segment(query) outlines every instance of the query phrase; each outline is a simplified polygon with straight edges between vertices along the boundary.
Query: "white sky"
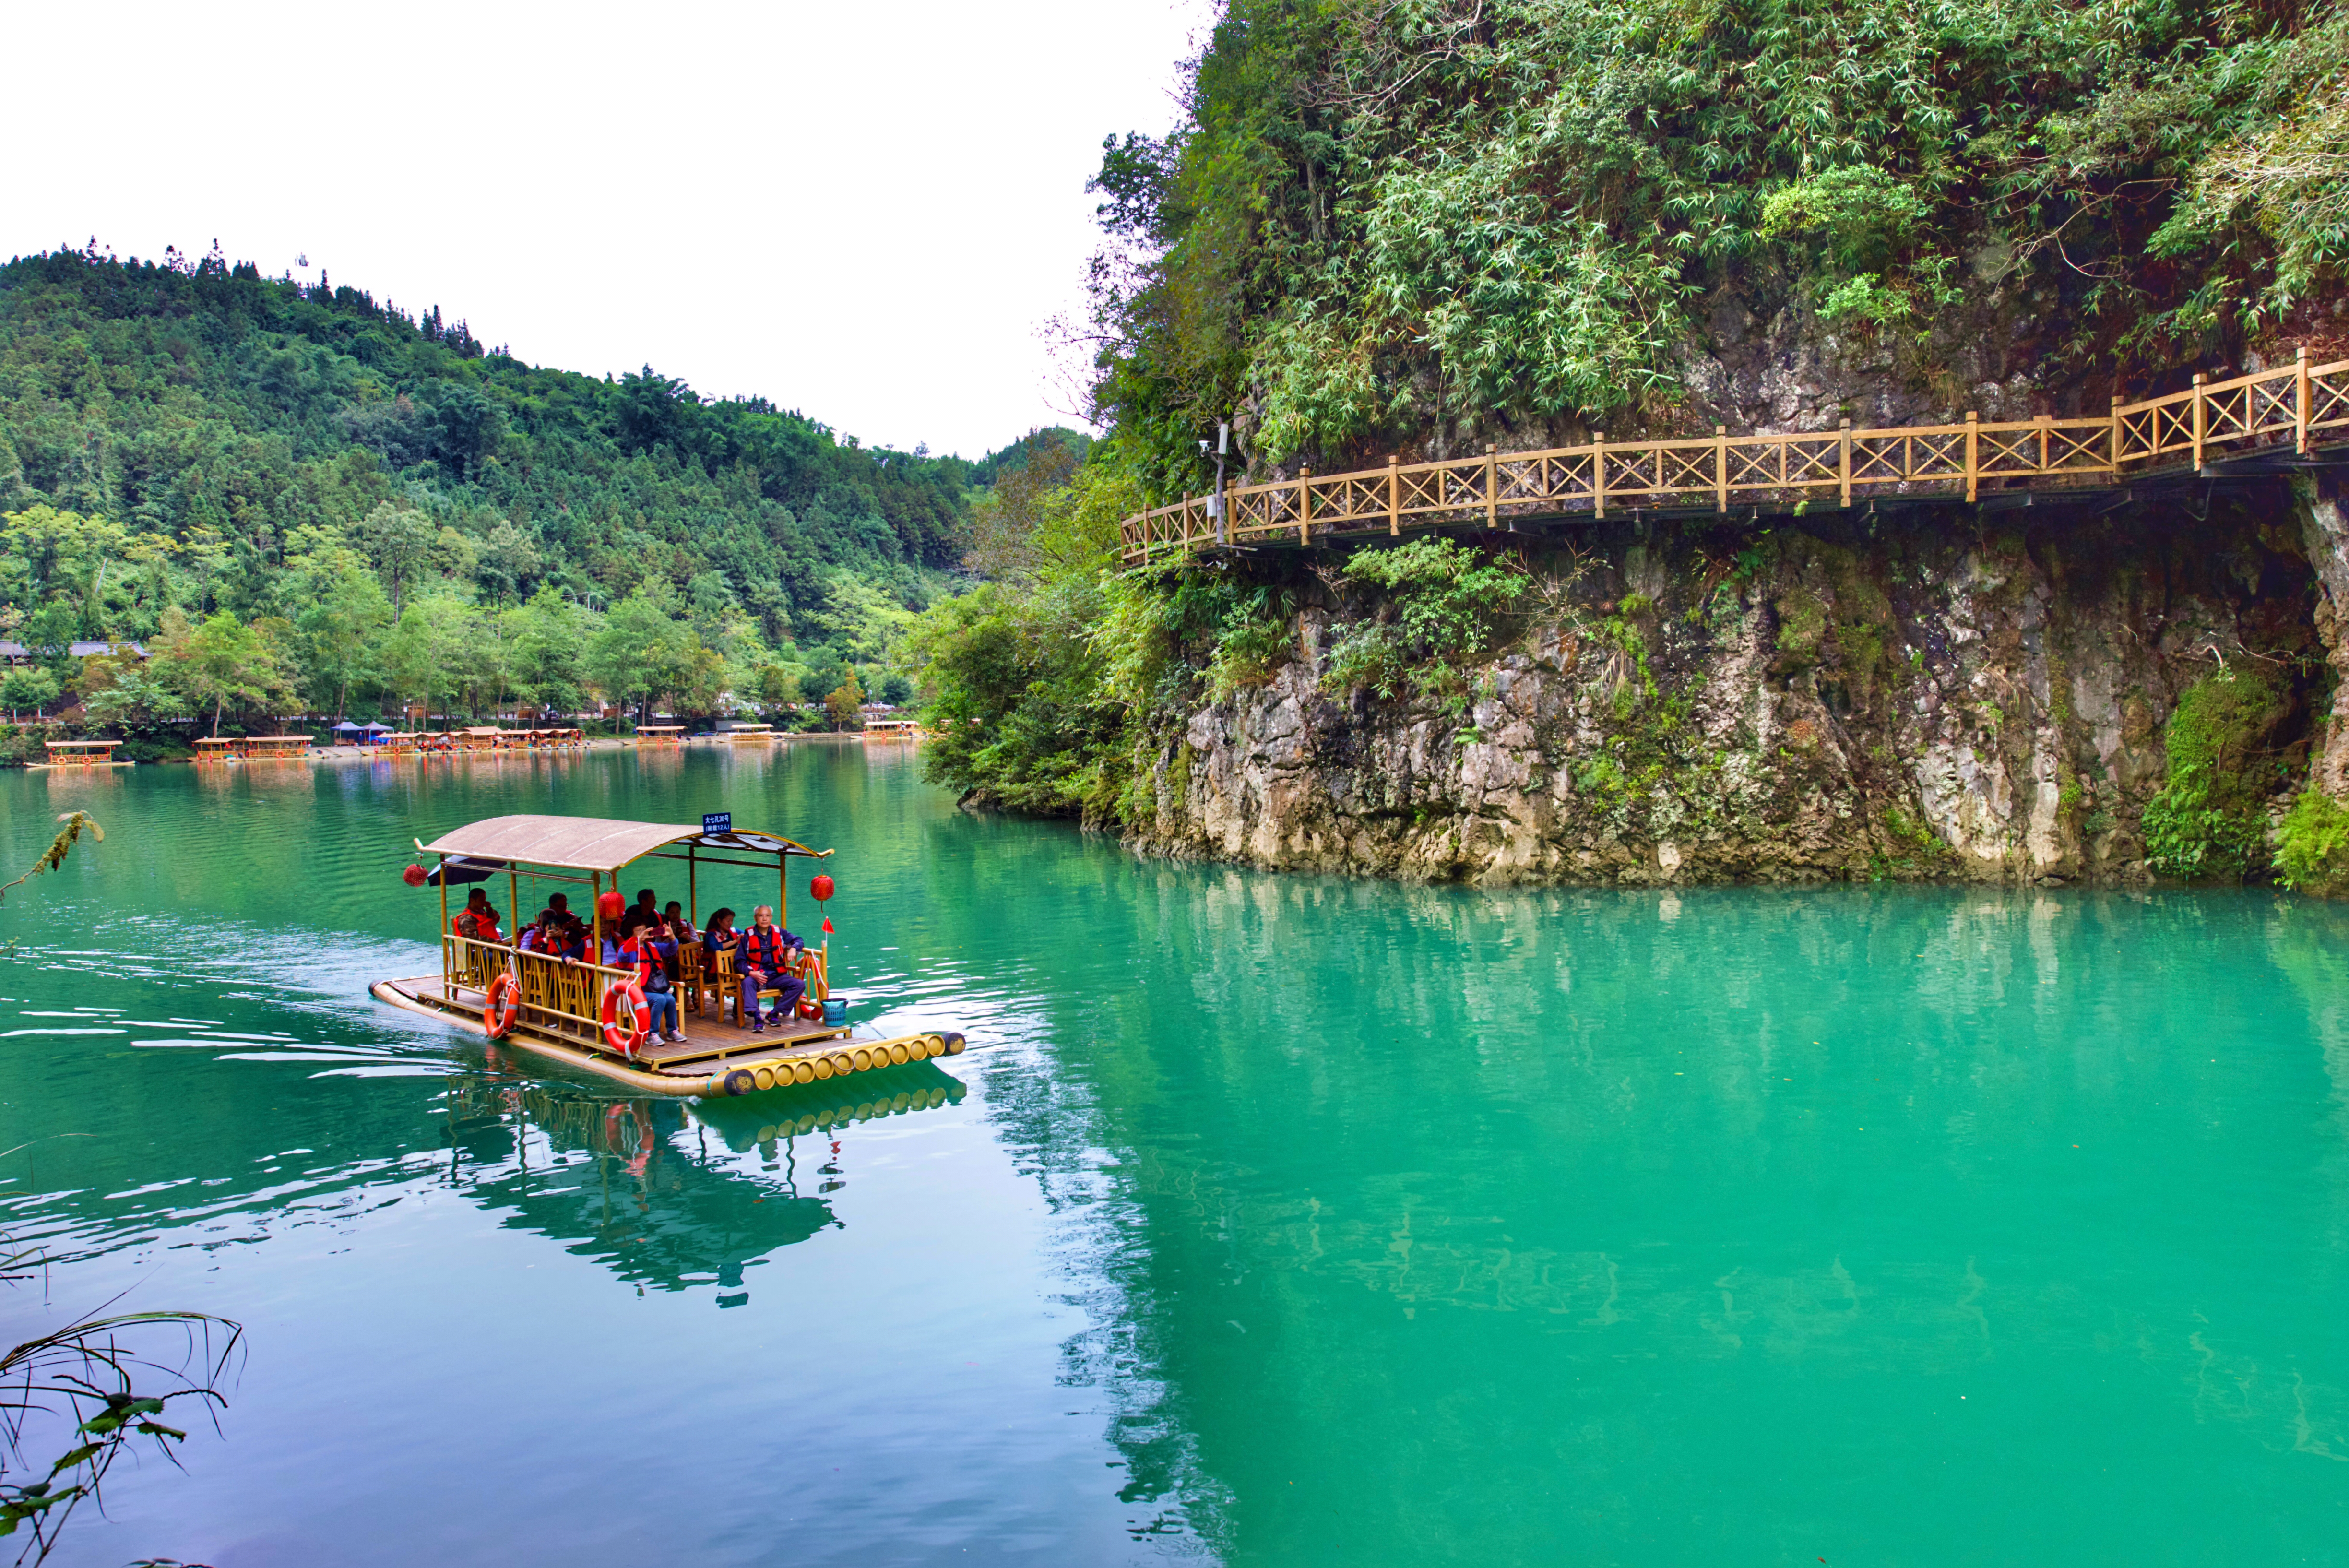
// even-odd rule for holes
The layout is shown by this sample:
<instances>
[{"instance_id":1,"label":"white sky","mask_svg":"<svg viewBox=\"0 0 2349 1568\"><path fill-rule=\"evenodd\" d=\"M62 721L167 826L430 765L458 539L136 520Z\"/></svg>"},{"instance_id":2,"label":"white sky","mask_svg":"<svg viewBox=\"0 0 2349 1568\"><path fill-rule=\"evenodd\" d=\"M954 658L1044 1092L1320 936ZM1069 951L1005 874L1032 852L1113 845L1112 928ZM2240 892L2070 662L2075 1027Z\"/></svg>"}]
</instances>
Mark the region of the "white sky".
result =
<instances>
[{"instance_id":1,"label":"white sky","mask_svg":"<svg viewBox=\"0 0 2349 1568\"><path fill-rule=\"evenodd\" d=\"M306 254L311 267L416 312L434 305L527 361L601 374L651 365L709 396L762 394L872 443L978 455L1043 423L1070 422L1040 325L1079 306L1097 198L1083 190L1107 133L1166 130L1177 118L1178 62L1204 41L1213 0L1029 0L1015 5L903 0L888 5L615 4L429 0L397 5L130 0L108 5L14 5L0 30L10 59L8 174L0 210L0 252L14 255L96 238L122 256L222 248L275 276Z\"/></svg>"}]
</instances>

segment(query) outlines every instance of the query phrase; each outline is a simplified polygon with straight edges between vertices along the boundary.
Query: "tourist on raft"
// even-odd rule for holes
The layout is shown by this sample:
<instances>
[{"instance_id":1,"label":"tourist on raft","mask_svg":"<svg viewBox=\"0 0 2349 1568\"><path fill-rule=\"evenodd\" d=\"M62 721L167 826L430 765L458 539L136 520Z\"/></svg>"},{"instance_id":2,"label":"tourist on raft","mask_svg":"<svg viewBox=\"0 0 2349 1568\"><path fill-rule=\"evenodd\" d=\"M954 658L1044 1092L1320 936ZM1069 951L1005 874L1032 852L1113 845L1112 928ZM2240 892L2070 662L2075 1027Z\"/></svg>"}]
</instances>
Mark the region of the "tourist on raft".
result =
<instances>
[{"instance_id":1,"label":"tourist on raft","mask_svg":"<svg viewBox=\"0 0 2349 1568\"><path fill-rule=\"evenodd\" d=\"M670 1044L682 1043L678 1005L667 969L676 959L677 943L665 938L657 922L634 924L629 935L618 946L621 966L633 969L651 1014L649 1028L653 1035Z\"/></svg>"},{"instance_id":2,"label":"tourist on raft","mask_svg":"<svg viewBox=\"0 0 2349 1568\"><path fill-rule=\"evenodd\" d=\"M772 907L761 905L754 909L754 926L743 932L736 951L737 970L741 979L740 1004L743 1014L752 1020L752 1033L763 1033L767 1023L781 1023L794 1009L806 989L804 981L786 971L793 954L804 949L803 941L774 925ZM777 1006L761 1017L759 1006L760 992L771 990L778 993Z\"/></svg>"},{"instance_id":3,"label":"tourist on raft","mask_svg":"<svg viewBox=\"0 0 2349 1568\"><path fill-rule=\"evenodd\" d=\"M499 913L488 901L486 891L477 887L470 894L467 904L451 924L457 935L488 942L500 941Z\"/></svg>"},{"instance_id":4,"label":"tourist on raft","mask_svg":"<svg viewBox=\"0 0 2349 1568\"><path fill-rule=\"evenodd\" d=\"M721 908L713 912L710 924L703 932L701 938L704 952L704 973L716 974L718 968L718 957L721 952L731 954L740 943L740 934L735 926L736 913L730 908Z\"/></svg>"}]
</instances>

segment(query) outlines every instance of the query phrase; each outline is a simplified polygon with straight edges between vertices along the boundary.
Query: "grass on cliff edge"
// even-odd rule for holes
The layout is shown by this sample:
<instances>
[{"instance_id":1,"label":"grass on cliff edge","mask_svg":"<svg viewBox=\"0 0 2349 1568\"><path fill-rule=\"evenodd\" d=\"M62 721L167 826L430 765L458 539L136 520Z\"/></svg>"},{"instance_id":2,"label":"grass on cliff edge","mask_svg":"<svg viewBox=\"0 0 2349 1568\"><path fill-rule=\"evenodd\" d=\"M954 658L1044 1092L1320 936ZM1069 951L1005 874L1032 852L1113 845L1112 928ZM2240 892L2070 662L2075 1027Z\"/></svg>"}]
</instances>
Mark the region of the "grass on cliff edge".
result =
<instances>
[{"instance_id":1,"label":"grass on cliff edge","mask_svg":"<svg viewBox=\"0 0 2349 1568\"><path fill-rule=\"evenodd\" d=\"M2253 668L2221 669L2184 691L2166 727L2168 774L2164 788L2147 805L2142 822L2148 866L2158 874L2191 879L2240 879L2268 871L2272 864L2265 805L2283 765L2267 744L2290 709L2290 695L2269 673Z\"/></svg>"}]
</instances>

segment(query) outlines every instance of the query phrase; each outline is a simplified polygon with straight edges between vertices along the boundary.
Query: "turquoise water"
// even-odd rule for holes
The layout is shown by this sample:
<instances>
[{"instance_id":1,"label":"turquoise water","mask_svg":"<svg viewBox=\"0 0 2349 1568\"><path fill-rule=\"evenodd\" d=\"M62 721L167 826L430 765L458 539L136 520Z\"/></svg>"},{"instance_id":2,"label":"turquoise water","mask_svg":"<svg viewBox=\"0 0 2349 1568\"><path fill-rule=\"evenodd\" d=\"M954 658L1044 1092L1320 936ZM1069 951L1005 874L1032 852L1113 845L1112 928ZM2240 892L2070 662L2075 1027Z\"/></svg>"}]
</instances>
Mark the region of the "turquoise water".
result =
<instances>
[{"instance_id":1,"label":"turquoise water","mask_svg":"<svg viewBox=\"0 0 2349 1568\"><path fill-rule=\"evenodd\" d=\"M246 1324L248 1352L216 1433L200 1425L183 1459L117 1471L107 1516L78 1519L57 1562L734 1563L2344 1563L2349 1553L2349 1006L2342 913L2264 894L1712 889L1661 893L1407 888L1138 862L1064 827L961 815L899 749L808 746L789 753L0 776L7 875L31 860L63 809L92 810L109 836L0 908L0 1220L58 1261L0 1303L16 1331L107 1300L223 1313ZM862 1022L969 1031L969 1054L879 1077L716 1104L650 1106L533 1069L367 1000L369 980L428 969L433 897L398 883L411 837L510 809L683 819L714 809L836 849L835 965Z\"/></svg>"}]
</instances>

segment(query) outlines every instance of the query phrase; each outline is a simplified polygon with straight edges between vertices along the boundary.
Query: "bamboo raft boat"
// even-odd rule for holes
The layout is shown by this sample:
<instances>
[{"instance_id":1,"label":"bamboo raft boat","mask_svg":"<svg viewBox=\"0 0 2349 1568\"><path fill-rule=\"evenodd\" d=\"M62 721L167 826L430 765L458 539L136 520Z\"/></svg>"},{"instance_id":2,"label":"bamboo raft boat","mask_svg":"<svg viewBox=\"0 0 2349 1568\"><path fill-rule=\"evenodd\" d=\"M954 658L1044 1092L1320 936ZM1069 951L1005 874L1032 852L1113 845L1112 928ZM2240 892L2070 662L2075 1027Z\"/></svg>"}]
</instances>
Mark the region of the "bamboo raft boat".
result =
<instances>
[{"instance_id":1,"label":"bamboo raft boat","mask_svg":"<svg viewBox=\"0 0 2349 1568\"><path fill-rule=\"evenodd\" d=\"M635 971L598 963L626 867L647 858L683 862L688 878L688 918L698 926L698 876L702 866L772 869L777 877L776 924L784 924L790 860L831 856L778 836L733 830L730 816L719 813L698 827L596 818L526 815L486 818L416 847L438 863L429 870L419 861L403 874L411 885L439 887L442 968L438 973L377 981L370 989L377 1000L623 1085L633 1093L678 1096L738 1096L792 1084L808 1084L963 1052L966 1038L954 1031L884 1037L841 1020L789 1018L760 1033L742 1017L738 979L725 956L705 970L698 943L679 943L679 1043L669 1044L619 1023ZM458 933L451 921L447 888L503 877L519 924L521 879L585 885L595 914L590 960L573 961ZM818 1003L830 998L828 942L798 952L795 971ZM819 876L810 890L821 900L830 896L830 877Z\"/></svg>"},{"instance_id":2,"label":"bamboo raft boat","mask_svg":"<svg viewBox=\"0 0 2349 1568\"><path fill-rule=\"evenodd\" d=\"M132 761L113 759L113 750L122 742L115 741L46 741L47 762L29 764L30 769L51 769L67 772L135 766Z\"/></svg>"}]
</instances>

